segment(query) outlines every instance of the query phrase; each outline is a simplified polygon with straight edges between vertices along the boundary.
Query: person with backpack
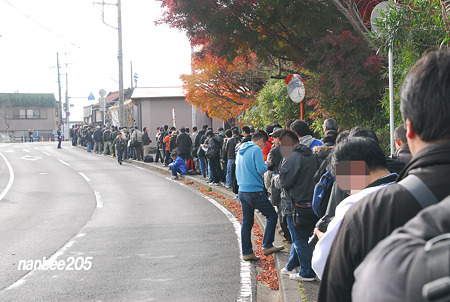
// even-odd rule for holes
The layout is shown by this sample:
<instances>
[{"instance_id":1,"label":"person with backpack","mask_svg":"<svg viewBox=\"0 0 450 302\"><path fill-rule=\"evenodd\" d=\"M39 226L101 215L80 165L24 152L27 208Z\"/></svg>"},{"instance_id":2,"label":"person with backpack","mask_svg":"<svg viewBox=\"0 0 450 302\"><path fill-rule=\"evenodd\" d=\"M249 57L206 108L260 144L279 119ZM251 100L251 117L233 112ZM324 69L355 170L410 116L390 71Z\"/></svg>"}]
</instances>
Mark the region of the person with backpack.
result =
<instances>
[{"instance_id":1,"label":"person with backpack","mask_svg":"<svg viewBox=\"0 0 450 302\"><path fill-rule=\"evenodd\" d=\"M424 209L402 227L396 229L393 233L377 244L355 271L355 282L352 289L352 300L368 302L403 302L450 301L450 220L450 195L443 200Z\"/></svg>"},{"instance_id":2,"label":"person with backpack","mask_svg":"<svg viewBox=\"0 0 450 302\"><path fill-rule=\"evenodd\" d=\"M110 128L106 128L103 132L103 138L104 146L103 155L113 154L112 153L112 141L113 143L112 135L112 131L113 127L112 125L110 130Z\"/></svg>"},{"instance_id":3,"label":"person with backpack","mask_svg":"<svg viewBox=\"0 0 450 302\"><path fill-rule=\"evenodd\" d=\"M212 130L208 130L205 135L208 140L208 144L203 144L207 149L205 155L208 160L211 169L211 173L210 177L212 181L208 184L216 186L220 184L220 172L219 168L220 162L220 149L221 151L220 141L214 134Z\"/></svg>"},{"instance_id":4,"label":"person with backpack","mask_svg":"<svg viewBox=\"0 0 450 302\"><path fill-rule=\"evenodd\" d=\"M143 135L142 131L139 130L138 126L135 126L134 129L133 133L131 135L131 145L130 145L134 150L135 157L134 158L139 161L142 161L143 159L143 144L142 146L143 140Z\"/></svg>"},{"instance_id":5,"label":"person with backpack","mask_svg":"<svg viewBox=\"0 0 450 302\"><path fill-rule=\"evenodd\" d=\"M276 187L282 190L280 208L281 214L286 217L288 226L292 239L292 243L289 257L289 261L281 271L281 274L289 275L290 280L305 281L315 281L316 276L311 267L312 250L308 243L308 239L312 234L314 226L318 219L313 212L311 208L311 202L313 195L314 184L312 179L314 174L317 169L317 161L315 156L309 147L298 142L302 140L299 134L291 130L284 130L280 136L280 145L281 153L284 158L279 169L279 174L273 178Z\"/></svg>"},{"instance_id":6,"label":"person with backpack","mask_svg":"<svg viewBox=\"0 0 450 302\"><path fill-rule=\"evenodd\" d=\"M270 134L272 138L273 145L268 155L267 161L269 168L267 169L272 171L271 186L270 193L271 191L271 198L270 198L272 205L278 209L277 214L278 212L279 223L284 237L282 241L285 242L292 243L291 235L287 224L286 217L281 209L281 190L275 187L275 185L273 177L279 174L279 169L281 165L283 159L280 148L280 144L279 137L285 131L282 129L277 129Z\"/></svg>"},{"instance_id":7,"label":"person with backpack","mask_svg":"<svg viewBox=\"0 0 450 302\"><path fill-rule=\"evenodd\" d=\"M370 251L396 228L402 226L424 208L405 186L405 182L416 181L426 186L439 202L450 194L450 186L447 178L442 175L450 175L450 126L448 122L450 118L450 50L439 50L428 53L413 66L404 80L400 93L400 107L407 131L407 140L413 158L405 168L400 173L396 183L381 189L363 198L347 211L330 249L321 282L319 291L318 302L329 301L351 301L351 294L354 281L354 272Z\"/></svg>"},{"instance_id":8,"label":"person with backpack","mask_svg":"<svg viewBox=\"0 0 450 302\"><path fill-rule=\"evenodd\" d=\"M191 156L191 151L192 141L190 135L186 133L186 128L182 126L182 127L179 128L180 133L176 139L176 144L178 149L178 153L181 158L186 162Z\"/></svg>"},{"instance_id":9,"label":"person with backpack","mask_svg":"<svg viewBox=\"0 0 450 302\"><path fill-rule=\"evenodd\" d=\"M199 163L200 170L203 177L206 178L206 173L207 165L206 161L205 152L203 149L206 138L205 134L208 127L207 125L203 125L202 130L199 131L195 141L195 145L194 150L197 150L197 155Z\"/></svg>"},{"instance_id":10,"label":"person with backpack","mask_svg":"<svg viewBox=\"0 0 450 302\"><path fill-rule=\"evenodd\" d=\"M379 145L375 140L365 137L354 137L346 140L337 145L332 153L331 166L333 167L332 172L336 177L336 184L344 191L351 195L345 199L337 206L334 218L330 221L325 233L316 228L314 232L319 239L313 253L312 266L318 277L321 278L328 255L329 250L346 212L356 203L364 197L386 186L394 183L398 174L387 171L387 164L384 153Z\"/></svg>"}]
</instances>

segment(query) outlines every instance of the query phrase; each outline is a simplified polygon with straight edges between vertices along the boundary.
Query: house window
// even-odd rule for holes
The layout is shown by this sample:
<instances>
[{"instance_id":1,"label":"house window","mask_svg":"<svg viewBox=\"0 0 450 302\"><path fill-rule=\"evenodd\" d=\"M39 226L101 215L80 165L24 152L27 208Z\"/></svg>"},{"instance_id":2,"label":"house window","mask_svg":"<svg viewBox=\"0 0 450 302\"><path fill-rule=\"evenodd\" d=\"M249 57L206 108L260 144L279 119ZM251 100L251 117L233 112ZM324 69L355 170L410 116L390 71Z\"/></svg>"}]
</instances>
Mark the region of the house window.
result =
<instances>
[{"instance_id":1,"label":"house window","mask_svg":"<svg viewBox=\"0 0 450 302\"><path fill-rule=\"evenodd\" d=\"M36 119L45 118L45 116L42 116L41 111L40 109L22 109L18 108L14 110L14 119Z\"/></svg>"}]
</instances>

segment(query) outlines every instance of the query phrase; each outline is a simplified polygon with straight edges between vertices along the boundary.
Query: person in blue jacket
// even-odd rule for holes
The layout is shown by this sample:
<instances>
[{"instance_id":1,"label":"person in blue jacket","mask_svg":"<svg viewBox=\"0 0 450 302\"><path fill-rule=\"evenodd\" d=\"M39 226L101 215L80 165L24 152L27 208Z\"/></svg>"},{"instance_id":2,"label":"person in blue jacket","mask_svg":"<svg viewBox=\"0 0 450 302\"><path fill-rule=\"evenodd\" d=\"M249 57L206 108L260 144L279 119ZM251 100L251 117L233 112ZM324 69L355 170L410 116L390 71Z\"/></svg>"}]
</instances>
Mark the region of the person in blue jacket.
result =
<instances>
[{"instance_id":1,"label":"person in blue jacket","mask_svg":"<svg viewBox=\"0 0 450 302\"><path fill-rule=\"evenodd\" d=\"M187 174L187 167L185 162L179 155L178 157L178 153L174 152L171 155L171 157L173 161L169 166L171 170L172 174L172 179L176 180L180 178L178 178L178 173L180 173L180 175L184 175Z\"/></svg>"},{"instance_id":2,"label":"person in blue jacket","mask_svg":"<svg viewBox=\"0 0 450 302\"><path fill-rule=\"evenodd\" d=\"M241 203L243 217L241 231L241 239L243 260L248 261L256 261L260 258L253 253L251 238L251 232L254 222L254 210L257 209L266 217L267 221L263 239L263 255L269 255L282 250L285 246L277 247L273 246L275 230L278 216L273 206L268 199L263 190L264 186L262 176L267 170L268 166L264 161L262 150L268 140L268 136L265 131L259 130L252 135L251 141L243 143L238 152L236 160L236 177L239 188L238 196Z\"/></svg>"}]
</instances>

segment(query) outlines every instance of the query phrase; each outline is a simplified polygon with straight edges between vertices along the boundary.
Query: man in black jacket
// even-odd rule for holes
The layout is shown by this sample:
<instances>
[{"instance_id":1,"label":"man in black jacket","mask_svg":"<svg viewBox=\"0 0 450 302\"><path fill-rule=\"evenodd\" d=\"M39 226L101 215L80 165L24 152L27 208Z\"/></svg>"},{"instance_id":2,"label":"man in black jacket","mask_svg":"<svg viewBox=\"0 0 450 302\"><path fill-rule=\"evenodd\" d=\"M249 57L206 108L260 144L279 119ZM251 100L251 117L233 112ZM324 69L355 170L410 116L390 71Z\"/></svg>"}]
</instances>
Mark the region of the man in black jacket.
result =
<instances>
[{"instance_id":1,"label":"man in black jacket","mask_svg":"<svg viewBox=\"0 0 450 302\"><path fill-rule=\"evenodd\" d=\"M190 157L192 142L191 138L187 133L186 135L186 131L185 127L180 127L180 134L177 136L176 143L178 150L179 156L186 162L189 157Z\"/></svg>"},{"instance_id":2,"label":"man in black jacket","mask_svg":"<svg viewBox=\"0 0 450 302\"><path fill-rule=\"evenodd\" d=\"M231 184L232 178L231 168L232 166L235 162L236 157L235 148L238 142L240 141L238 129L233 129L232 132L232 137L227 140L226 143L224 151L223 158L227 159L226 183L226 188L231 188Z\"/></svg>"},{"instance_id":3,"label":"man in black jacket","mask_svg":"<svg viewBox=\"0 0 450 302\"><path fill-rule=\"evenodd\" d=\"M443 199L450 194L450 187L446 176L450 174L450 110L450 50L441 50L429 53L413 66L404 81L400 95L401 103L401 109L407 132L407 139L413 158L400 174L397 181L401 180L412 174L418 177L431 191L439 201ZM333 243L326 263L317 301L337 301L342 302L351 301L351 293L354 281L354 271L376 244L389 235L394 229L403 225L418 213L423 208L405 187L397 183L380 190L362 199L349 210L344 217L342 224Z\"/></svg>"}]
</instances>

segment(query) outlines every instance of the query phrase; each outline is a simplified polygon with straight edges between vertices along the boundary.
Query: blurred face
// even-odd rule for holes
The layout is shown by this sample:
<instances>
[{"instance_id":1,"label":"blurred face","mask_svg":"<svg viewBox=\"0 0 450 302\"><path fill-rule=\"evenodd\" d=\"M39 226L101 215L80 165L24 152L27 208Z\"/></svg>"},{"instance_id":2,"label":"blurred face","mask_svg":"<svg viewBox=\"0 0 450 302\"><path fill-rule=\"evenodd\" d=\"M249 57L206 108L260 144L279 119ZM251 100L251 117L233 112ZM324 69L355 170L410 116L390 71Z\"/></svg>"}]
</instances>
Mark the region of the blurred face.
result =
<instances>
[{"instance_id":1,"label":"blurred face","mask_svg":"<svg viewBox=\"0 0 450 302\"><path fill-rule=\"evenodd\" d=\"M284 136L282 140L280 140L280 150L283 157L284 158L289 158L291 155L293 151L293 147L298 145L299 143L298 139L294 140L288 136Z\"/></svg>"},{"instance_id":2,"label":"blurred face","mask_svg":"<svg viewBox=\"0 0 450 302\"><path fill-rule=\"evenodd\" d=\"M369 183L369 169L364 161L342 161L337 163L336 168L336 182L340 189L350 194L351 195L357 193L366 188Z\"/></svg>"}]
</instances>

